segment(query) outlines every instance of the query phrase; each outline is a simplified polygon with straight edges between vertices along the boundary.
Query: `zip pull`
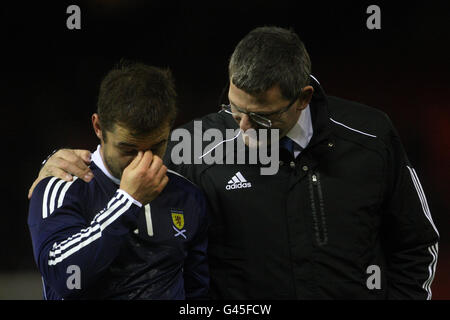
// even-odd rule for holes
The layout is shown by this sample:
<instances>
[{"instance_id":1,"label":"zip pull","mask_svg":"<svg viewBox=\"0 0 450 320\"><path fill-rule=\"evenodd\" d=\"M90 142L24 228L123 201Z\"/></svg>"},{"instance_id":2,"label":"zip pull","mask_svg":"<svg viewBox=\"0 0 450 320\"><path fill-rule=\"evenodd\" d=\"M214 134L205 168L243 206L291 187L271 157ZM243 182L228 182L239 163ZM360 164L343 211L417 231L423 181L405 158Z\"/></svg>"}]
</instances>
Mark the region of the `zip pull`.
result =
<instances>
[{"instance_id":1,"label":"zip pull","mask_svg":"<svg viewBox=\"0 0 450 320\"><path fill-rule=\"evenodd\" d=\"M312 180L313 182L317 182L317 178L315 174L312 175Z\"/></svg>"}]
</instances>

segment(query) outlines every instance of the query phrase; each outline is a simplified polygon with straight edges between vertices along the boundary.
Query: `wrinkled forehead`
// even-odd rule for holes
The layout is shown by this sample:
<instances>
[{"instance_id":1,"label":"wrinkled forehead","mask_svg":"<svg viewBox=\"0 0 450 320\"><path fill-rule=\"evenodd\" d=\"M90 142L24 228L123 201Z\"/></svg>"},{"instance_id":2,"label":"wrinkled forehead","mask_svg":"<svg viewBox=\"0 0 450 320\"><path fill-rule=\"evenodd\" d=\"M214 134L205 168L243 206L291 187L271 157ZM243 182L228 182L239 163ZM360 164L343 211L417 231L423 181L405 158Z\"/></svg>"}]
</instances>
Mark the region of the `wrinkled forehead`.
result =
<instances>
[{"instance_id":1,"label":"wrinkled forehead","mask_svg":"<svg viewBox=\"0 0 450 320\"><path fill-rule=\"evenodd\" d=\"M127 144L136 146L141 147L145 149L166 139L170 132L170 124L163 124L159 127L155 129L145 133L139 134L124 125L119 123L115 123L111 132L107 135L112 136L113 140L117 143Z\"/></svg>"}]
</instances>

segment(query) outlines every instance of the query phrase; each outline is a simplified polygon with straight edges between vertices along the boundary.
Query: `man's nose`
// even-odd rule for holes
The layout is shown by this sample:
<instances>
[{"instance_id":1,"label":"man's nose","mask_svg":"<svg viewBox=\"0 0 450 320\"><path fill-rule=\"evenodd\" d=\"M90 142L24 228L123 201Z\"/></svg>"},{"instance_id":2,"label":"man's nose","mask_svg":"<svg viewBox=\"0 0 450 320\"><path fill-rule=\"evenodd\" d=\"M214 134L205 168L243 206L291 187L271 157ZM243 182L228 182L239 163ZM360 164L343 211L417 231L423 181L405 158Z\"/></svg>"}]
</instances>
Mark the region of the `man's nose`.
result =
<instances>
[{"instance_id":1,"label":"man's nose","mask_svg":"<svg viewBox=\"0 0 450 320\"><path fill-rule=\"evenodd\" d=\"M240 129L244 132L249 129L252 128L252 123L248 115L244 114L243 114L241 118L239 123Z\"/></svg>"}]
</instances>

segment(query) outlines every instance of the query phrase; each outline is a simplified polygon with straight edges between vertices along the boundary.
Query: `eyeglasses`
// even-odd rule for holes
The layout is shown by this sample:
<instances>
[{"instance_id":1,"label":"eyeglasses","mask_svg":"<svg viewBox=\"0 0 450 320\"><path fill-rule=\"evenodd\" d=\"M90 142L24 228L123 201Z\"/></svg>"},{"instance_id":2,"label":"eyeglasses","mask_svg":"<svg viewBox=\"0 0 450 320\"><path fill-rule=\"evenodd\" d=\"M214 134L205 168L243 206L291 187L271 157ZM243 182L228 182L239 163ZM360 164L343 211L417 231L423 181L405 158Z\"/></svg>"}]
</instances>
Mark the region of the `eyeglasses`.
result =
<instances>
[{"instance_id":1,"label":"eyeglasses","mask_svg":"<svg viewBox=\"0 0 450 320\"><path fill-rule=\"evenodd\" d=\"M301 92L286 106L277 111L270 113L262 115L252 112L248 112L238 109L234 106L232 107L231 104L226 105L224 104L221 105L221 109L225 112L235 117L239 117L243 114L245 114L249 117L251 121L265 128L272 128L272 120L268 119L267 117L279 115L289 110L294 103L296 102L299 97ZM232 108L236 108L238 112L233 112Z\"/></svg>"}]
</instances>

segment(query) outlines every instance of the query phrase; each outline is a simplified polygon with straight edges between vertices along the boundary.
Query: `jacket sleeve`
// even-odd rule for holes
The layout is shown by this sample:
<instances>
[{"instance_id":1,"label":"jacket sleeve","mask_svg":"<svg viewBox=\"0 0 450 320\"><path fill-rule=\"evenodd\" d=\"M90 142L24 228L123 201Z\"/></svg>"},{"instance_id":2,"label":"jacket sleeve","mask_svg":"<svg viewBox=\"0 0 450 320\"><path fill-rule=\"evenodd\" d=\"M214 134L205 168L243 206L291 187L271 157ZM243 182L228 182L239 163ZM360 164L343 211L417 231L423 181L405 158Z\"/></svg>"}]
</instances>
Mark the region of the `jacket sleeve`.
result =
<instances>
[{"instance_id":1,"label":"jacket sleeve","mask_svg":"<svg viewBox=\"0 0 450 320\"><path fill-rule=\"evenodd\" d=\"M209 225L208 216L209 214L206 200L203 194L199 191L197 195L197 204L196 211L199 222L195 238L191 242L188 246L188 254L184 263L184 275L186 299L192 300L197 299L208 299L209 285L209 270L207 257L208 235L208 229Z\"/></svg>"},{"instance_id":2,"label":"jacket sleeve","mask_svg":"<svg viewBox=\"0 0 450 320\"><path fill-rule=\"evenodd\" d=\"M438 247L439 233L433 221L424 191L422 187L418 176L408 159L397 132L389 120L391 128L387 141L388 149L388 176L385 213L382 236L387 259L387 289L388 299L432 299L431 286L434 277L438 255Z\"/></svg>"},{"instance_id":3,"label":"jacket sleeve","mask_svg":"<svg viewBox=\"0 0 450 320\"><path fill-rule=\"evenodd\" d=\"M45 282L63 299L81 297L86 291L99 277L119 253L121 245L130 229L135 226L140 209L139 204L125 192L119 189L104 207L91 221L87 221L83 201L87 195L87 184L80 180L71 182L65 182L54 177L45 179L38 184L30 201L28 223L32 241L34 257L39 270ZM79 273L78 283L71 277L75 272Z\"/></svg>"}]
</instances>

